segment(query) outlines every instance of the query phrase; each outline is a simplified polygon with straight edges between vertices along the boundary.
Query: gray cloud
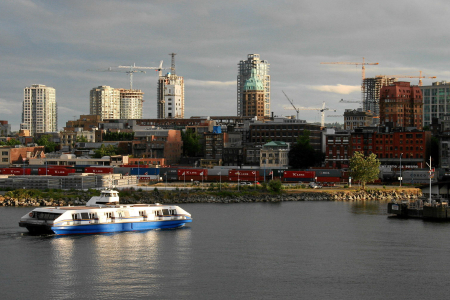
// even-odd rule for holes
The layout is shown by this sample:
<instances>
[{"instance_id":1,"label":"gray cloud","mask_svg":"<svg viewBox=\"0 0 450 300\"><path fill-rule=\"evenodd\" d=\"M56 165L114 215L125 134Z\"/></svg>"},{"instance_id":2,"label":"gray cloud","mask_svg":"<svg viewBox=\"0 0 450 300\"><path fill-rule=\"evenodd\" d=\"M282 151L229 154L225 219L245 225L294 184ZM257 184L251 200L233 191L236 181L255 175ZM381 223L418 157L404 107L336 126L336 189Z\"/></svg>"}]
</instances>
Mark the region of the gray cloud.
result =
<instances>
[{"instance_id":1,"label":"gray cloud","mask_svg":"<svg viewBox=\"0 0 450 300\"><path fill-rule=\"evenodd\" d=\"M170 66L169 53L176 52L177 74L185 77L186 115L236 115L236 89L237 63L251 53L259 53L261 58L269 61L271 70L272 109L276 115L292 115L282 89L301 107L318 107L325 101L327 106L341 114L346 107L355 108L359 105L337 103L341 98L360 99L361 67L346 65L321 65L320 62L340 61L361 62L364 56L367 62L379 62L379 66L366 66L366 76L403 74L412 75L422 72L437 79L423 79L424 84L448 79L450 75L445 63L450 42L446 27L450 4L444 1L435 1L431 4L420 1L323 1L118 1L64 1L18 0L0 2L0 47L1 87L2 93L0 119L7 119L16 130L20 122L24 87L39 83L55 88L59 111L59 129L75 115L89 113L89 90L99 85L108 85L119 88L129 86L127 74L85 71L120 65L156 66L163 59L165 68ZM145 92L144 117L156 118L156 72L134 75L134 86ZM310 112L301 112L300 117L312 121L321 119ZM416 84L418 79L404 79Z\"/></svg>"}]
</instances>

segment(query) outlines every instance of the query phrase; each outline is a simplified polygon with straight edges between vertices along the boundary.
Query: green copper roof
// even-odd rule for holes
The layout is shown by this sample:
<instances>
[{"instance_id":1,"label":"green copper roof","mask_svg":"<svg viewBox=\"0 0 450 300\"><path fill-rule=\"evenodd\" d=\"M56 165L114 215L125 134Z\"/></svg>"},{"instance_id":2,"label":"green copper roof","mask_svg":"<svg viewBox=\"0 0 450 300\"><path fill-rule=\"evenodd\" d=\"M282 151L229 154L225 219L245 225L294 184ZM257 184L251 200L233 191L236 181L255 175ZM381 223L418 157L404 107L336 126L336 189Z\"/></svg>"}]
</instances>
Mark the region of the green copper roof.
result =
<instances>
[{"instance_id":1,"label":"green copper roof","mask_svg":"<svg viewBox=\"0 0 450 300\"><path fill-rule=\"evenodd\" d=\"M251 72L251 77L247 80L246 81L244 87L244 91L253 90L264 90L264 87L262 81L256 76L255 69L252 69Z\"/></svg>"}]
</instances>

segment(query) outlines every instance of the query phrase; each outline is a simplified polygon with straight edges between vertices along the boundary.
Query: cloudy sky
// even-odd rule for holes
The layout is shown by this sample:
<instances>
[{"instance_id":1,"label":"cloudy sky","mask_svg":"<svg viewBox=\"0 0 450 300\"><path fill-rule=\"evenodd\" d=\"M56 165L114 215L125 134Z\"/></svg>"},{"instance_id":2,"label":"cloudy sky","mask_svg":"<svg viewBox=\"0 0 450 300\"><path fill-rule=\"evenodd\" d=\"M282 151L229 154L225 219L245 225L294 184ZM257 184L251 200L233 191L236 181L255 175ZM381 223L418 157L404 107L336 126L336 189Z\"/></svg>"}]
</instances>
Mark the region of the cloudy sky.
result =
<instances>
[{"instance_id":1,"label":"cloudy sky","mask_svg":"<svg viewBox=\"0 0 450 300\"><path fill-rule=\"evenodd\" d=\"M358 104L340 104L339 99L360 100L361 66L347 65L324 65L320 62L362 62L363 56L368 63L379 62L378 66L366 65L366 77L381 75L396 75L419 76L419 70L426 76L437 76L433 81L449 80L450 74L447 65L450 42L448 27L450 11L450 2L438 0L426 1L409 0L385 1L328 0L258 1L173 0L169 1L83 0L60 1L16 0L0 2L0 120L8 120L14 131L19 128L24 87L34 84L43 84L55 88L58 107L58 129L62 128L67 120L89 113L89 90L101 84L119 88L129 88L129 77L124 73L86 71L121 65L157 66L162 59L165 67L170 67L170 53L176 53L176 73L185 77L185 117L198 116L236 115L236 88L237 64L251 53L257 53L270 63L271 87L271 108L276 116L295 115L282 91L286 93L298 107L321 107L323 100L329 108L337 111L329 114L342 114L345 108L357 108ZM156 92L157 72L149 71L145 74L135 74L133 86L145 92L144 118L156 118ZM300 112L300 118L310 121L320 121L318 112L305 110ZM414 84L418 84L418 78L404 79ZM424 85L430 85L433 79L423 79ZM327 121L341 120L329 117Z\"/></svg>"}]
</instances>

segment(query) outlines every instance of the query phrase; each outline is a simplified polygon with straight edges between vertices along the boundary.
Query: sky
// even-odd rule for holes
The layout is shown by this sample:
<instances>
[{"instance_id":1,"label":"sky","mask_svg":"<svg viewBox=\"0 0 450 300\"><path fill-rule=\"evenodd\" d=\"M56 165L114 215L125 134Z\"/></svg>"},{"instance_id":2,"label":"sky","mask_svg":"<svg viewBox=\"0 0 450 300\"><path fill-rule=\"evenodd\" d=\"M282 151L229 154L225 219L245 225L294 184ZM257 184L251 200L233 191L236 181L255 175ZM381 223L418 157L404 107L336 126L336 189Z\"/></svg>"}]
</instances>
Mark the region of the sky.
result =
<instances>
[{"instance_id":1,"label":"sky","mask_svg":"<svg viewBox=\"0 0 450 300\"><path fill-rule=\"evenodd\" d=\"M361 99L361 65L321 64L321 62L363 62L380 64L366 66L366 78L381 75L419 76L419 70L426 77L436 76L436 79L423 78L423 85L429 85L433 82L450 80L450 74L447 64L450 45L450 33L447 29L450 2L438 0L426 1L408 0L386 1L326 0L306 1L302 0L288 1L261 0L257 1L175 0L168 1L86 0L56 1L16 0L0 1L0 120L6 120L18 131L22 115L23 89L34 84L42 84L55 88L58 108L58 131L69 121L89 112L89 90L100 85L107 85L117 88L129 88L129 76L124 73L88 71L123 65L155 67L163 60L163 67L170 68L170 53L176 53L176 73L185 79L185 117L198 116L236 116L236 83L239 60L246 60L248 54L256 53L270 64L271 86L271 111L277 116L296 115L282 91L300 108L319 108L324 101L328 109L326 122L344 121L340 117L346 108L359 108L359 103L341 104L340 99L356 101ZM135 73L132 87L144 91L143 118L156 118L157 72L150 70L145 73ZM320 122L319 111L300 110L299 117L310 122ZM417 85L419 78L399 78Z\"/></svg>"}]
</instances>

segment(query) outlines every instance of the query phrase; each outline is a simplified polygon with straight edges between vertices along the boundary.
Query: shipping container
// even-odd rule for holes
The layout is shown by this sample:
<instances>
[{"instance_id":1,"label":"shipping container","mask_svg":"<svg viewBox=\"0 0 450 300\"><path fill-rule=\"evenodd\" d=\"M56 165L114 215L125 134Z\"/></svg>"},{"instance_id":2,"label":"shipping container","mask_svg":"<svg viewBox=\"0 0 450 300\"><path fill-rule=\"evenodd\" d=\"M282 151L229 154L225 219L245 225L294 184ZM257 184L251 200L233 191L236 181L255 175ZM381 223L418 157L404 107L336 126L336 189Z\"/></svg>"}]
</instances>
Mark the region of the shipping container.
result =
<instances>
[{"instance_id":1,"label":"shipping container","mask_svg":"<svg viewBox=\"0 0 450 300\"><path fill-rule=\"evenodd\" d=\"M97 173L104 174L113 173L113 168L109 167L86 167L85 169L85 173Z\"/></svg>"},{"instance_id":2,"label":"shipping container","mask_svg":"<svg viewBox=\"0 0 450 300\"><path fill-rule=\"evenodd\" d=\"M120 165L120 167L135 168L149 168L149 165L139 164L140 165L136 164L130 164L128 165Z\"/></svg>"},{"instance_id":3,"label":"shipping container","mask_svg":"<svg viewBox=\"0 0 450 300\"><path fill-rule=\"evenodd\" d=\"M144 176L137 176L139 180L144 181L158 181L159 179L159 175L146 175Z\"/></svg>"},{"instance_id":4,"label":"shipping container","mask_svg":"<svg viewBox=\"0 0 450 300\"><path fill-rule=\"evenodd\" d=\"M255 177L250 176L248 177L243 177L239 176L239 178L236 176L229 176L228 178L228 182L253 182L255 181ZM256 181L260 182L264 182L264 176L256 176Z\"/></svg>"},{"instance_id":5,"label":"shipping container","mask_svg":"<svg viewBox=\"0 0 450 300\"><path fill-rule=\"evenodd\" d=\"M177 180L181 182L197 181L202 182L208 181L208 176L202 176L190 175L188 176L178 176Z\"/></svg>"},{"instance_id":6,"label":"shipping container","mask_svg":"<svg viewBox=\"0 0 450 300\"><path fill-rule=\"evenodd\" d=\"M1 174L10 175L30 175L31 173L31 169L27 168L5 168L1 169Z\"/></svg>"},{"instance_id":7,"label":"shipping container","mask_svg":"<svg viewBox=\"0 0 450 300\"><path fill-rule=\"evenodd\" d=\"M161 174L165 174L167 173L169 175L178 175L178 169L176 168L160 168L160 176Z\"/></svg>"},{"instance_id":8,"label":"shipping container","mask_svg":"<svg viewBox=\"0 0 450 300\"><path fill-rule=\"evenodd\" d=\"M315 178L311 178L303 177L305 178L299 177L295 177L297 178L289 177L291 178L287 177L289 178L283 178L283 182L315 182Z\"/></svg>"},{"instance_id":9,"label":"shipping container","mask_svg":"<svg viewBox=\"0 0 450 300\"><path fill-rule=\"evenodd\" d=\"M130 172L131 168L123 167L115 167L113 170L114 174L121 174L125 176L130 175Z\"/></svg>"},{"instance_id":10,"label":"shipping container","mask_svg":"<svg viewBox=\"0 0 450 300\"><path fill-rule=\"evenodd\" d=\"M227 182L229 177L228 176L227 174L223 175L208 175L208 181L213 182Z\"/></svg>"},{"instance_id":11,"label":"shipping container","mask_svg":"<svg viewBox=\"0 0 450 300\"><path fill-rule=\"evenodd\" d=\"M241 178L247 177L249 178L257 176L258 178L259 174L259 170L229 170L228 172L228 176L231 177L237 177Z\"/></svg>"},{"instance_id":12,"label":"shipping container","mask_svg":"<svg viewBox=\"0 0 450 300\"><path fill-rule=\"evenodd\" d=\"M307 171L314 171L315 173L315 177L341 177L342 175L342 171L339 169L311 169Z\"/></svg>"},{"instance_id":13,"label":"shipping container","mask_svg":"<svg viewBox=\"0 0 450 300\"><path fill-rule=\"evenodd\" d=\"M315 172L313 171L285 171L283 174L283 178L315 178Z\"/></svg>"},{"instance_id":14,"label":"shipping container","mask_svg":"<svg viewBox=\"0 0 450 300\"><path fill-rule=\"evenodd\" d=\"M178 169L177 174L179 177L182 176L203 176L207 176L208 174L208 169Z\"/></svg>"},{"instance_id":15,"label":"shipping container","mask_svg":"<svg viewBox=\"0 0 450 300\"><path fill-rule=\"evenodd\" d=\"M318 176L316 180L316 182L323 183L336 183L341 182L341 178L339 177L320 177Z\"/></svg>"},{"instance_id":16,"label":"shipping container","mask_svg":"<svg viewBox=\"0 0 450 300\"><path fill-rule=\"evenodd\" d=\"M130 173L130 175L159 175L160 173L160 169L158 168L131 168Z\"/></svg>"}]
</instances>

